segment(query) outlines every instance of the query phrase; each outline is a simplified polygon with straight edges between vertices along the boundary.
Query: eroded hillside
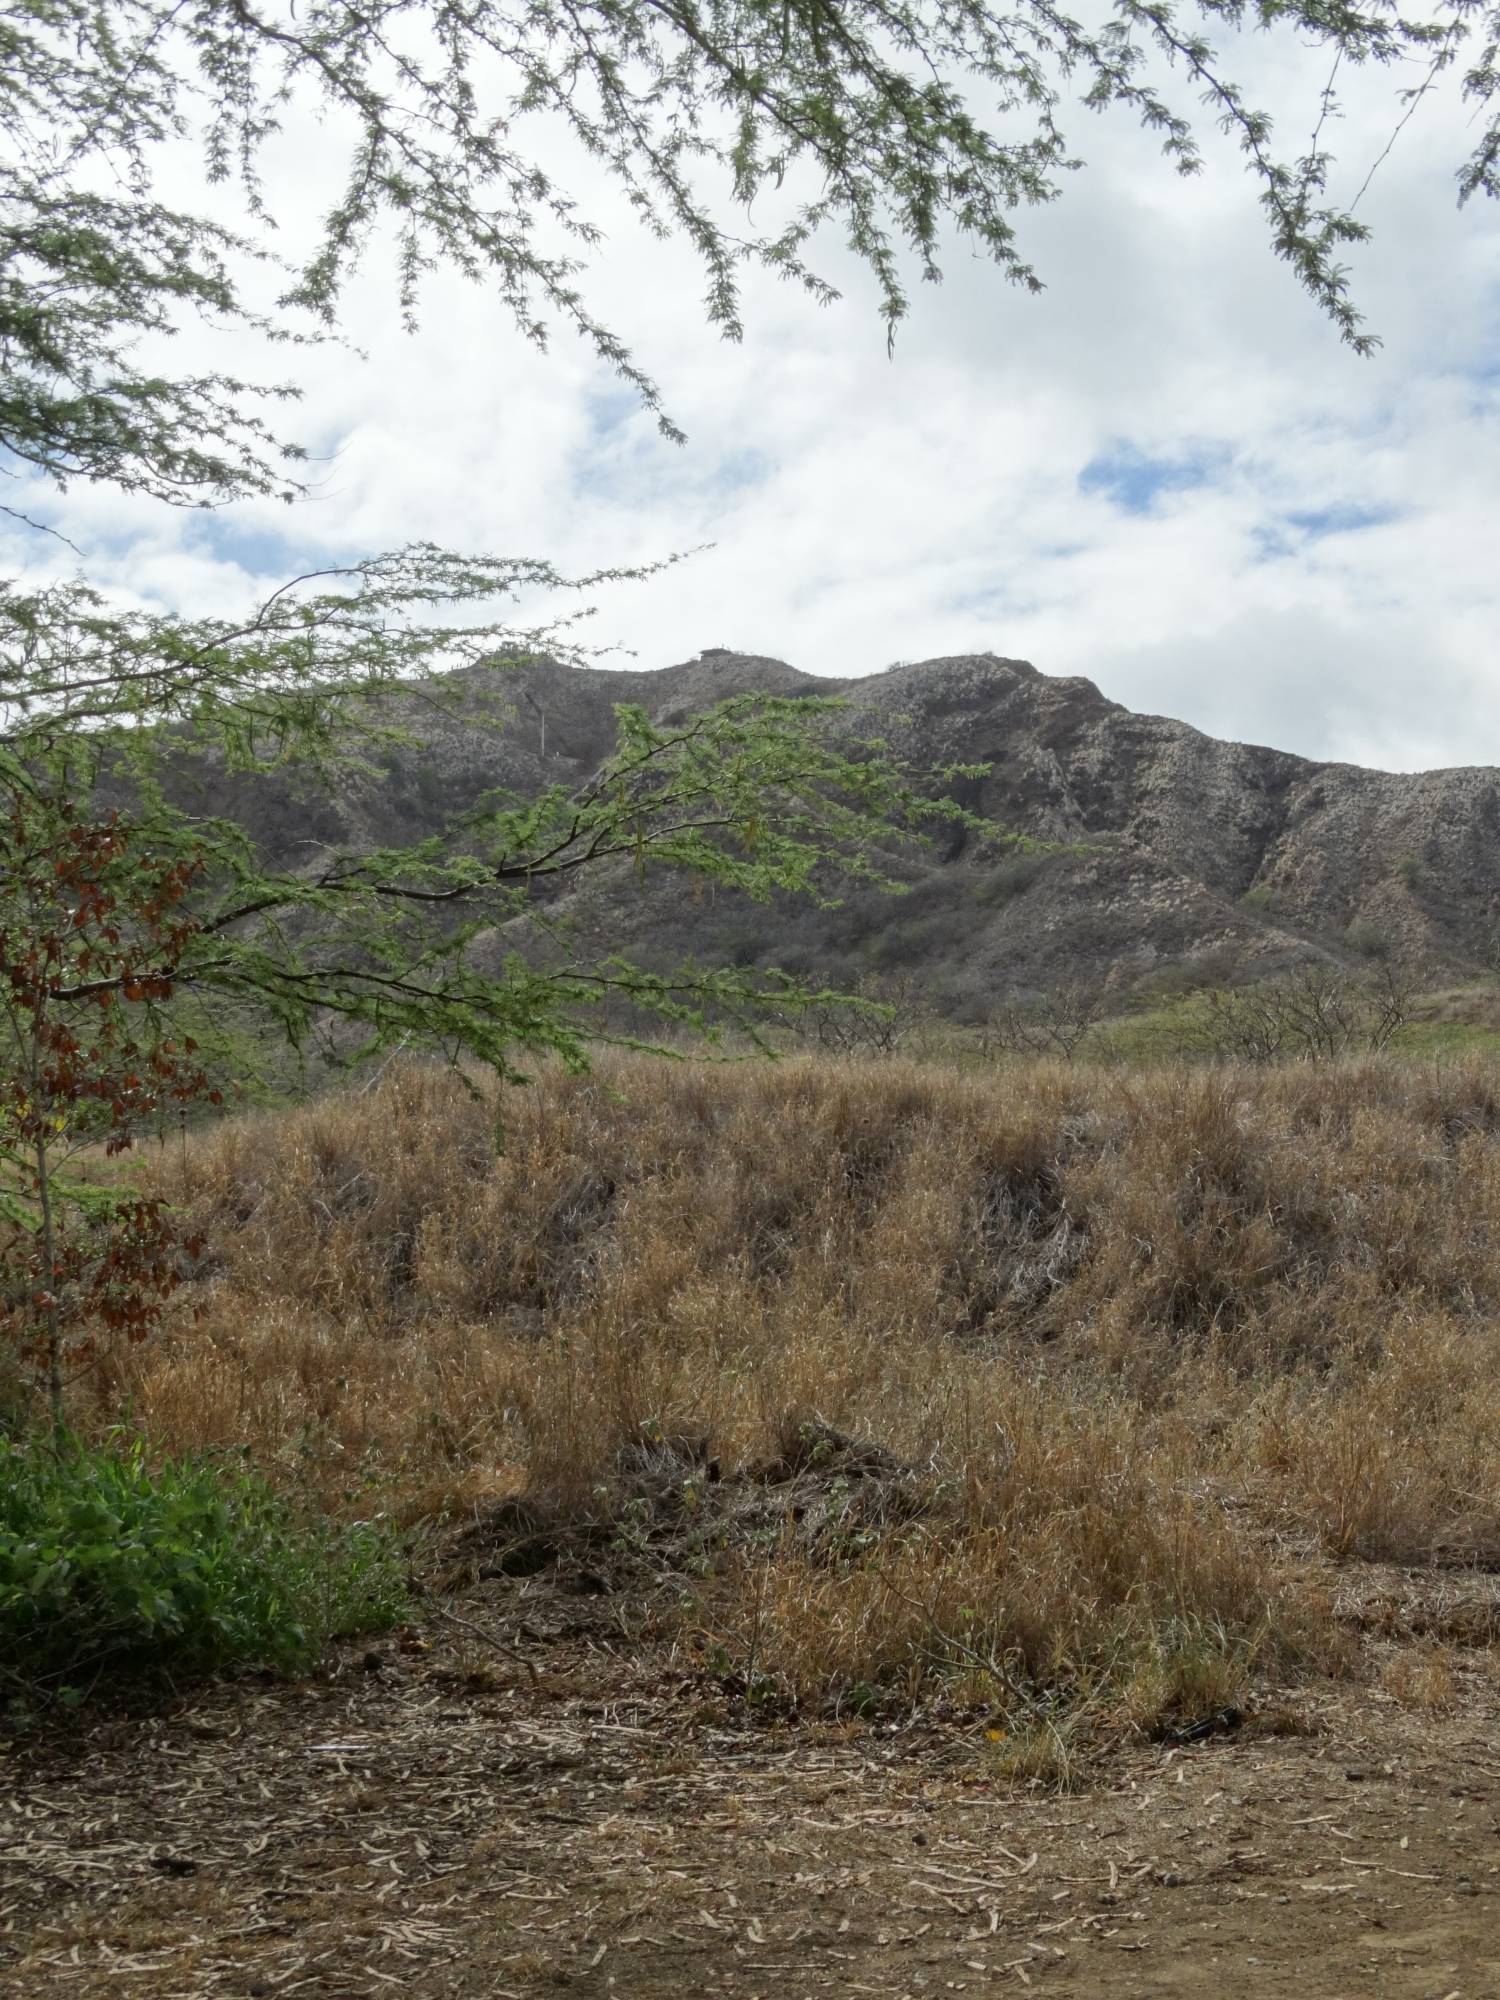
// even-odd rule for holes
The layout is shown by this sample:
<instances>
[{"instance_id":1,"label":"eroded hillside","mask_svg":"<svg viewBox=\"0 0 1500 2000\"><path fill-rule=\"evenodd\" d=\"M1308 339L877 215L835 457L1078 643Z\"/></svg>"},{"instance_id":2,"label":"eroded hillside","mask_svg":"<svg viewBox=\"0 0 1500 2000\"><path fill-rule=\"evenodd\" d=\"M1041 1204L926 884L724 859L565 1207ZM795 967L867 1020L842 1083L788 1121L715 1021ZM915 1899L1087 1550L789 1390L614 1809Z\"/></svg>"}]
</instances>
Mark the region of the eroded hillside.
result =
<instances>
[{"instance_id":1,"label":"eroded hillside","mask_svg":"<svg viewBox=\"0 0 1500 2000\"><path fill-rule=\"evenodd\" d=\"M1027 663L986 655L935 659L855 680L831 680L762 656L719 650L656 672L569 668L543 662L449 683L447 705L401 696L394 715L415 739L331 798L313 789L191 776L203 796L296 866L351 838L411 840L495 787L526 796L549 784L582 785L610 752L614 703L637 702L668 723L726 696L753 690L838 697L848 704L837 725L853 735L885 737L919 768L983 761L990 775L965 787L965 800L1001 825L1062 847L1049 856L1019 855L957 834L914 871L907 897L862 896L835 912L691 898L665 875L642 889L627 872L591 879L574 900L580 938L662 957L687 952L850 979L864 972L919 971L953 1009L1073 977L1109 977L1126 989L1168 966L1215 977L1317 954L1355 962L1386 955L1429 976L1490 966L1500 905L1500 790L1489 768L1393 775L1210 738L1176 720L1131 713L1082 678L1050 678Z\"/></svg>"}]
</instances>

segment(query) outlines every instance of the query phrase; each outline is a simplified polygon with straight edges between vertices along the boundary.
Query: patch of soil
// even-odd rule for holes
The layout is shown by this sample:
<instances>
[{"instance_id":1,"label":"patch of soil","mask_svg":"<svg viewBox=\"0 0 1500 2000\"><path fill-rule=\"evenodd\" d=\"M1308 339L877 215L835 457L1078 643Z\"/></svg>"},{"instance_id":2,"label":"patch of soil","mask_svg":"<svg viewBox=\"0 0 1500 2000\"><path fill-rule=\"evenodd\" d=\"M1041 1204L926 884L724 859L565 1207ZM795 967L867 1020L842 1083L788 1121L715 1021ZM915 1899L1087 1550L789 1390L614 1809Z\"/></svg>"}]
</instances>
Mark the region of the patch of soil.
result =
<instances>
[{"instance_id":1,"label":"patch of soil","mask_svg":"<svg viewBox=\"0 0 1500 2000\"><path fill-rule=\"evenodd\" d=\"M607 1643L603 1624L564 1637L571 1595L555 1561L546 1572L500 1574L393 1639L351 1648L318 1677L290 1685L247 1679L207 1690L154 1717L90 1716L60 1734L8 1747L0 1766L0 1993L184 2000L403 1994L411 2000L538 2000L564 1992L596 2000L874 1995L893 2000L1042 1988L1054 1996L1267 1996L1267 2000L1473 2000L1500 1993L1500 1687L1492 1648L1454 1653L1451 1705L1429 1714L1393 1701L1376 1680L1257 1690L1256 1707L1233 1732L1116 1752L1065 1798L1000 1781L982 1730L917 1716L902 1724L758 1722L661 1647ZM1366 1611L1403 1573L1347 1574ZM1364 1638L1375 1671L1418 1640ZM810 1469L788 1461L770 1491L807 1478Z\"/></svg>"}]
</instances>

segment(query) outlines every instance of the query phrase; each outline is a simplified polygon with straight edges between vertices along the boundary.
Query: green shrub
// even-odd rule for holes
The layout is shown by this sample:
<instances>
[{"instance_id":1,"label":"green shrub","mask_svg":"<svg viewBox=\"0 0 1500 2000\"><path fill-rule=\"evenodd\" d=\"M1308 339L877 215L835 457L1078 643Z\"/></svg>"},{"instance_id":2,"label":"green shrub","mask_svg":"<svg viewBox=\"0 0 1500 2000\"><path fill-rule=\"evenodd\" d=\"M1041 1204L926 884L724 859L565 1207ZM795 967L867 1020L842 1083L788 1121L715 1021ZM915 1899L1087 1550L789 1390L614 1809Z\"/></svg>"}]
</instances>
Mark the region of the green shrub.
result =
<instances>
[{"instance_id":1,"label":"green shrub","mask_svg":"<svg viewBox=\"0 0 1500 2000\"><path fill-rule=\"evenodd\" d=\"M367 1525L336 1527L304 1521L254 1471L201 1460L150 1461L139 1440L100 1445L0 1439L0 1676L12 1693L35 1698L113 1674L201 1674L241 1661L287 1671L307 1667L330 1637L389 1625L400 1613L404 1590L398 1555L388 1535Z\"/></svg>"},{"instance_id":2,"label":"green shrub","mask_svg":"<svg viewBox=\"0 0 1500 2000\"><path fill-rule=\"evenodd\" d=\"M1001 907L1024 893L1048 871L1057 858L1056 850L1049 848L1018 848L989 863L970 889L971 897L985 907Z\"/></svg>"},{"instance_id":3,"label":"green shrub","mask_svg":"<svg viewBox=\"0 0 1500 2000\"><path fill-rule=\"evenodd\" d=\"M1371 919L1355 918L1348 926L1345 933L1345 943L1350 950L1363 957L1380 960L1388 957L1391 949L1391 941L1388 931Z\"/></svg>"}]
</instances>

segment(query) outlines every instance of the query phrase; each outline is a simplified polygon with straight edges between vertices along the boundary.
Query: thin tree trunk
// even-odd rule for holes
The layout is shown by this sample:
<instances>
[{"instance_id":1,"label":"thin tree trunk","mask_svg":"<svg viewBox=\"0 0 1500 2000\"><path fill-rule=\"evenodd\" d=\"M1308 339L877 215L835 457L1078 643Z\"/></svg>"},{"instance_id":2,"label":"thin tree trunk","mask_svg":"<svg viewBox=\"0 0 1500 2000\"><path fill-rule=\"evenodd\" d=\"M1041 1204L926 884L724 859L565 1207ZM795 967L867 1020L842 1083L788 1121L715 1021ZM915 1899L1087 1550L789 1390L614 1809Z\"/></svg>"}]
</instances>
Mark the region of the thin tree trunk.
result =
<instances>
[{"instance_id":1,"label":"thin tree trunk","mask_svg":"<svg viewBox=\"0 0 1500 2000\"><path fill-rule=\"evenodd\" d=\"M58 1301L56 1296L55 1239L50 1193L50 1168L44 1139L38 1137L35 1144L39 1200L47 1291L47 1369L49 1402L55 1439L60 1439L64 1429L61 1324Z\"/></svg>"}]
</instances>

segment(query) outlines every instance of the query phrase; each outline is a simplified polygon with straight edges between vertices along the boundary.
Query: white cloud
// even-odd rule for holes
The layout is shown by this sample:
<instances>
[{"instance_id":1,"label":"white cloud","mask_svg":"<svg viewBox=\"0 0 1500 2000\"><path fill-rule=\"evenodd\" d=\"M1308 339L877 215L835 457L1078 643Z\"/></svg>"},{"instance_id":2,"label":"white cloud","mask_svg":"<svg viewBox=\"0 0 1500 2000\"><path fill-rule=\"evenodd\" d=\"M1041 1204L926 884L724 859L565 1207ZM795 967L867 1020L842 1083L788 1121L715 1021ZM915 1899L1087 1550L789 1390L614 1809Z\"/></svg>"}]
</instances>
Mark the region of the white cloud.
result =
<instances>
[{"instance_id":1,"label":"white cloud","mask_svg":"<svg viewBox=\"0 0 1500 2000\"><path fill-rule=\"evenodd\" d=\"M956 248L941 292L921 289L889 362L867 279L836 250L831 261L850 297L828 312L764 280L750 284L747 340L725 347L701 322L699 276L685 250L645 242L616 208L597 301L657 376L691 443L675 449L570 336L539 357L480 292L450 277L433 282L418 338L400 333L386 271L371 270L351 296L351 324L368 362L331 349L303 356L304 431L339 443L313 501L293 511L258 504L209 521L80 491L52 512L102 575L137 596L200 612L328 553L363 551L418 537L550 557L572 569L636 562L710 541L715 548L663 576L605 594L596 625L657 666L718 643L779 654L816 673L863 673L893 660L984 647L1092 678L1115 700L1311 754L1401 765L1500 760L1500 561L1500 349L1493 331L1500 272L1500 231L1491 212L1453 213L1452 174L1468 135L1451 103L1415 118L1364 201L1378 243L1355 256L1357 288L1387 346L1371 361L1353 357L1267 250L1252 190L1226 146L1196 183L1173 179L1148 138L1078 113L1073 136L1092 161L1052 210L1020 218L1049 291L1031 301ZM1292 131L1312 123L1319 81L1273 37L1245 45L1257 93L1285 110ZM1125 446L1149 461L1200 462L1202 482L1163 485L1147 505L1080 475ZM1384 75L1354 97L1338 139L1356 186L1399 113ZM0 555L66 569L67 553L4 535ZM327 140L298 131L296 170L305 175Z\"/></svg>"}]
</instances>

